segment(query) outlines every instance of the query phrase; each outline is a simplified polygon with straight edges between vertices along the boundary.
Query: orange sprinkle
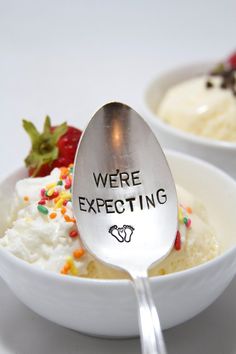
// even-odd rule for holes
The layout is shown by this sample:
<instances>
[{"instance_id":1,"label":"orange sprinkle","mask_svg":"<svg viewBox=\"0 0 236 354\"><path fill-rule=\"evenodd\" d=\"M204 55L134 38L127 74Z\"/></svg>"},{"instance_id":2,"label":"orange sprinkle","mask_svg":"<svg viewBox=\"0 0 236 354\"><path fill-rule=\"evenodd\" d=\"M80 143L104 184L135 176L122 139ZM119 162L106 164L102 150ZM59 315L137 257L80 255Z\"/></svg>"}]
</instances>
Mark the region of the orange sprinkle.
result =
<instances>
[{"instance_id":1,"label":"orange sprinkle","mask_svg":"<svg viewBox=\"0 0 236 354\"><path fill-rule=\"evenodd\" d=\"M69 173L69 172L68 168L64 167L61 167L60 170L61 170L60 179L65 179L66 177Z\"/></svg>"},{"instance_id":2,"label":"orange sprinkle","mask_svg":"<svg viewBox=\"0 0 236 354\"><path fill-rule=\"evenodd\" d=\"M61 269L60 272L62 274L68 274L63 270L65 269Z\"/></svg>"},{"instance_id":3,"label":"orange sprinkle","mask_svg":"<svg viewBox=\"0 0 236 354\"><path fill-rule=\"evenodd\" d=\"M54 213L52 213L48 216L52 219L56 218L57 214L53 212Z\"/></svg>"},{"instance_id":4,"label":"orange sprinkle","mask_svg":"<svg viewBox=\"0 0 236 354\"><path fill-rule=\"evenodd\" d=\"M78 259L83 256L85 252L84 249L80 248L81 249L75 249L73 253L74 258L77 259Z\"/></svg>"},{"instance_id":5,"label":"orange sprinkle","mask_svg":"<svg viewBox=\"0 0 236 354\"><path fill-rule=\"evenodd\" d=\"M186 211L190 214L192 214L192 208L190 207L186 207Z\"/></svg>"},{"instance_id":6,"label":"orange sprinkle","mask_svg":"<svg viewBox=\"0 0 236 354\"><path fill-rule=\"evenodd\" d=\"M70 218L71 219L66 213L64 216L64 218L66 222L70 222Z\"/></svg>"},{"instance_id":7,"label":"orange sprinkle","mask_svg":"<svg viewBox=\"0 0 236 354\"><path fill-rule=\"evenodd\" d=\"M29 201L29 197L28 196L24 196L23 200L24 198L24 201L28 202Z\"/></svg>"},{"instance_id":8,"label":"orange sprinkle","mask_svg":"<svg viewBox=\"0 0 236 354\"><path fill-rule=\"evenodd\" d=\"M58 197L57 197L53 199L54 203L57 203L59 201L60 197L59 195Z\"/></svg>"},{"instance_id":9,"label":"orange sprinkle","mask_svg":"<svg viewBox=\"0 0 236 354\"><path fill-rule=\"evenodd\" d=\"M62 167L61 166L60 171L64 174L68 172L68 168L66 167Z\"/></svg>"},{"instance_id":10,"label":"orange sprinkle","mask_svg":"<svg viewBox=\"0 0 236 354\"><path fill-rule=\"evenodd\" d=\"M67 273L71 268L71 264L69 263L65 263L64 268L63 266L63 270Z\"/></svg>"},{"instance_id":11,"label":"orange sprinkle","mask_svg":"<svg viewBox=\"0 0 236 354\"><path fill-rule=\"evenodd\" d=\"M75 223L77 221L73 218L71 218L66 214L64 214L64 220L67 222L71 222Z\"/></svg>"},{"instance_id":12,"label":"orange sprinkle","mask_svg":"<svg viewBox=\"0 0 236 354\"><path fill-rule=\"evenodd\" d=\"M64 215L66 212L66 208L64 207L61 208L61 213Z\"/></svg>"}]
</instances>

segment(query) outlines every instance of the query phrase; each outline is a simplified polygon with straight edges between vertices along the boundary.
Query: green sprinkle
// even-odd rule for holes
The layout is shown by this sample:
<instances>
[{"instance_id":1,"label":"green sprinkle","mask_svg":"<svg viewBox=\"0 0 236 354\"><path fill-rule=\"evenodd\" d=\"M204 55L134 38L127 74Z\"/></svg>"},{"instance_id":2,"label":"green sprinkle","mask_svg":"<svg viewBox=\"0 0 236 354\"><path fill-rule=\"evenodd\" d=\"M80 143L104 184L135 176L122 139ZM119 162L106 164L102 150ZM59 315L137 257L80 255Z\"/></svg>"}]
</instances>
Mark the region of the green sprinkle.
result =
<instances>
[{"instance_id":1,"label":"green sprinkle","mask_svg":"<svg viewBox=\"0 0 236 354\"><path fill-rule=\"evenodd\" d=\"M63 181L61 180L60 179L57 183L57 185L63 185Z\"/></svg>"},{"instance_id":2,"label":"green sprinkle","mask_svg":"<svg viewBox=\"0 0 236 354\"><path fill-rule=\"evenodd\" d=\"M185 216L183 219L184 224L186 225L188 221L188 220Z\"/></svg>"},{"instance_id":3,"label":"green sprinkle","mask_svg":"<svg viewBox=\"0 0 236 354\"><path fill-rule=\"evenodd\" d=\"M41 205L38 205L37 207L38 211L45 215L47 215L49 211L48 210L45 206Z\"/></svg>"}]
</instances>

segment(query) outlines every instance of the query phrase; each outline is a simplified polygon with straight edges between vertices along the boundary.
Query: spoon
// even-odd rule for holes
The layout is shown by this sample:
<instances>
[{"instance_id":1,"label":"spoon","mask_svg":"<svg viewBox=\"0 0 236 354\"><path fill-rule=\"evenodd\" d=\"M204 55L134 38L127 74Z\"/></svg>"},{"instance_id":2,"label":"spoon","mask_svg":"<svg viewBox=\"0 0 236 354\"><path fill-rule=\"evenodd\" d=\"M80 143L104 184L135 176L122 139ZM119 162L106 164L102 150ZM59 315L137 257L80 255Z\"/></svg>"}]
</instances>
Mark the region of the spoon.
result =
<instances>
[{"instance_id":1,"label":"spoon","mask_svg":"<svg viewBox=\"0 0 236 354\"><path fill-rule=\"evenodd\" d=\"M166 354L165 345L157 312L152 297L147 271L150 266L164 259L172 249L175 240L177 228L177 199L175 185L167 162L163 152L154 134L142 118L131 108L123 104L114 102L105 105L95 113L84 132L76 154L74 169L73 192L72 204L74 213L82 242L89 252L108 265L122 269L130 274L134 286L139 307L139 322L142 350L144 354Z\"/></svg>"}]
</instances>

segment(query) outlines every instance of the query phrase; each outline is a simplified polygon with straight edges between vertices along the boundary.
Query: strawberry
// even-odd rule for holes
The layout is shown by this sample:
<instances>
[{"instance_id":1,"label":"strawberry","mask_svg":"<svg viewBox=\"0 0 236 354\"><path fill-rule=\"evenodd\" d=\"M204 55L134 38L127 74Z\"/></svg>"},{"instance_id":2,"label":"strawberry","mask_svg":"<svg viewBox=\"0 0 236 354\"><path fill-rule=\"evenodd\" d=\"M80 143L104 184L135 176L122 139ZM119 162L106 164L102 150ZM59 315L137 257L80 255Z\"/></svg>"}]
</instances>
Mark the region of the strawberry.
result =
<instances>
[{"instance_id":1,"label":"strawberry","mask_svg":"<svg viewBox=\"0 0 236 354\"><path fill-rule=\"evenodd\" d=\"M232 69L236 69L236 52L234 52L228 59L227 61Z\"/></svg>"},{"instance_id":2,"label":"strawberry","mask_svg":"<svg viewBox=\"0 0 236 354\"><path fill-rule=\"evenodd\" d=\"M33 177L40 177L48 175L53 168L67 166L75 161L74 159L78 143L82 134L81 130L71 126L68 126L66 122L58 126L51 126L51 122L48 115L45 120L43 132L39 133L33 123L29 121L23 120L23 127L30 137L32 145L30 152L25 160L29 175Z\"/></svg>"}]
</instances>

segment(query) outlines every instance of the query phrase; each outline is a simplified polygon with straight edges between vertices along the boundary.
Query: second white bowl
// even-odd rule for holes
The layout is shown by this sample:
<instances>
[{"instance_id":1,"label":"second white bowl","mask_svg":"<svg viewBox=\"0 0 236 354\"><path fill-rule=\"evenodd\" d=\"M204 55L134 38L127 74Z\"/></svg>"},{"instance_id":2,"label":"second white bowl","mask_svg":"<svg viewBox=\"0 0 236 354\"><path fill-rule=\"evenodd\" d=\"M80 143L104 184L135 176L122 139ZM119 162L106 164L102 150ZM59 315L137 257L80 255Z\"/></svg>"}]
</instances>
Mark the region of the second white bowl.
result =
<instances>
[{"instance_id":1,"label":"second white bowl","mask_svg":"<svg viewBox=\"0 0 236 354\"><path fill-rule=\"evenodd\" d=\"M223 169L236 179L236 143L227 142L205 138L177 129L162 121L156 114L157 108L167 90L171 87L190 78L196 77L200 75L204 75L210 71L214 67L214 63L199 63L178 68L165 73L153 80L148 86L144 94L144 115L156 134L162 146L172 149L190 154L208 161Z\"/></svg>"}]
</instances>

